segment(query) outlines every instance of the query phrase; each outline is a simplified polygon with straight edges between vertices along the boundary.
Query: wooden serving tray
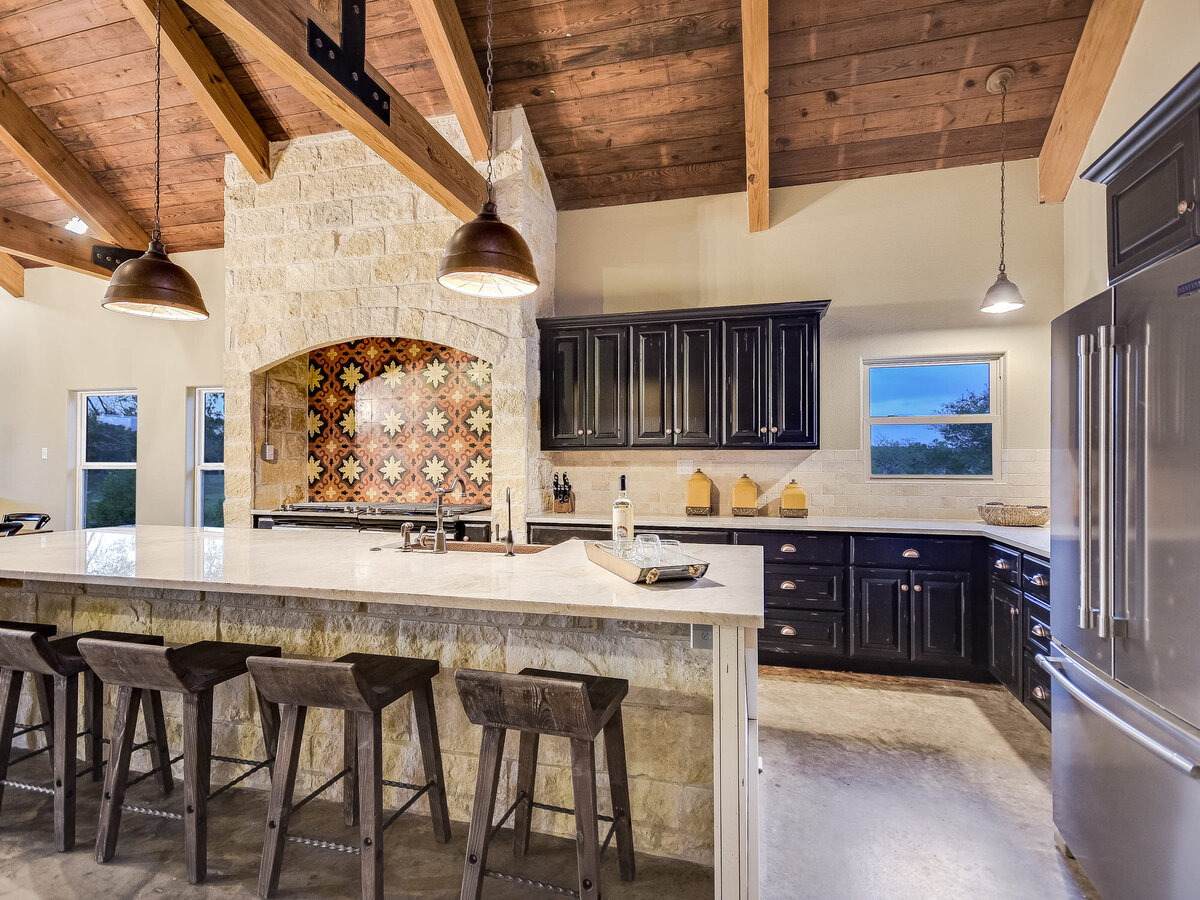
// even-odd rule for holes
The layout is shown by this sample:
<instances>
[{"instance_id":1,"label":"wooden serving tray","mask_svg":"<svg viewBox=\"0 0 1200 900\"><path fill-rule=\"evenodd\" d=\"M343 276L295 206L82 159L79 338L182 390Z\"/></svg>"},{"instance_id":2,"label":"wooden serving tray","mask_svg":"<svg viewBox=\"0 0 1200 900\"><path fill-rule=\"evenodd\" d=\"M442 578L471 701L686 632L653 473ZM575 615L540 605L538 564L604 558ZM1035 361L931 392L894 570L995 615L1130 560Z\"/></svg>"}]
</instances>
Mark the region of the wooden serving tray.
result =
<instances>
[{"instance_id":1,"label":"wooden serving tray","mask_svg":"<svg viewBox=\"0 0 1200 900\"><path fill-rule=\"evenodd\" d=\"M630 583L654 584L659 581L687 579L697 579L704 576L709 566L707 562L685 555L683 564L644 567L630 560L624 559L616 554L611 541L586 541L585 548L588 558L593 562L607 569Z\"/></svg>"}]
</instances>

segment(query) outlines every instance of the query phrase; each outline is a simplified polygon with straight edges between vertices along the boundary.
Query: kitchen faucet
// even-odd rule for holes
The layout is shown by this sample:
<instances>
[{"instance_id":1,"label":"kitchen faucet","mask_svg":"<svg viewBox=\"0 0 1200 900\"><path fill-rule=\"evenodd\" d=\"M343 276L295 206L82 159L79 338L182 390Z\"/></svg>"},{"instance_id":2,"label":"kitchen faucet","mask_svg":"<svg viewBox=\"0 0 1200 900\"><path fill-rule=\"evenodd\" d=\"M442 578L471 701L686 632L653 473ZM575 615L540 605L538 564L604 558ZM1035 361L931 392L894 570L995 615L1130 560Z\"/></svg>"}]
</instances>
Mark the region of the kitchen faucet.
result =
<instances>
[{"instance_id":1,"label":"kitchen faucet","mask_svg":"<svg viewBox=\"0 0 1200 900\"><path fill-rule=\"evenodd\" d=\"M435 512L436 516L436 529L433 535L433 544L432 553L447 553L446 542L446 537L443 523L444 513L444 495L452 492L462 484L460 477L456 476L450 485L435 490L437 501Z\"/></svg>"}]
</instances>

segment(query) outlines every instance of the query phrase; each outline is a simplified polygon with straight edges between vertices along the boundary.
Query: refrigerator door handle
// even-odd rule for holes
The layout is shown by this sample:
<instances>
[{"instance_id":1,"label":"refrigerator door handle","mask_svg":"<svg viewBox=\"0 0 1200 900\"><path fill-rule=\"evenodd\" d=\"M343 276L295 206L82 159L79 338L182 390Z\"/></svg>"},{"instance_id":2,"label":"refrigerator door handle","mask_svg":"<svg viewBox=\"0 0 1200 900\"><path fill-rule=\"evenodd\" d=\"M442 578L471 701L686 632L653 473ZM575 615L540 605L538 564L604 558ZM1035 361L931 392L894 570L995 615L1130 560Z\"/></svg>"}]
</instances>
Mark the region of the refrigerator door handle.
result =
<instances>
[{"instance_id":1,"label":"refrigerator door handle","mask_svg":"<svg viewBox=\"0 0 1200 900\"><path fill-rule=\"evenodd\" d=\"M1100 487L1098 517L1098 543L1099 547L1097 636L1103 639L1126 634L1126 620L1114 616L1115 576L1116 444L1115 412L1117 387L1115 374L1117 347L1123 336L1123 329L1110 325L1098 328L1099 366L1100 379L1098 407Z\"/></svg>"},{"instance_id":2,"label":"refrigerator door handle","mask_svg":"<svg viewBox=\"0 0 1200 900\"><path fill-rule=\"evenodd\" d=\"M1036 662L1045 671L1079 703L1155 755L1189 777L1200 778L1200 764L1172 750L1127 722L1090 696L1070 679L1065 670L1070 661L1062 657L1049 657L1043 654L1036 654Z\"/></svg>"},{"instance_id":3,"label":"refrigerator door handle","mask_svg":"<svg viewBox=\"0 0 1200 900\"><path fill-rule=\"evenodd\" d=\"M1081 630L1090 630L1095 623L1091 599L1092 565L1091 511L1089 500L1090 488L1091 406L1092 402L1091 361L1094 339L1092 334L1080 334L1077 339L1077 395L1078 420L1077 424L1078 500L1080 563L1079 622Z\"/></svg>"}]
</instances>

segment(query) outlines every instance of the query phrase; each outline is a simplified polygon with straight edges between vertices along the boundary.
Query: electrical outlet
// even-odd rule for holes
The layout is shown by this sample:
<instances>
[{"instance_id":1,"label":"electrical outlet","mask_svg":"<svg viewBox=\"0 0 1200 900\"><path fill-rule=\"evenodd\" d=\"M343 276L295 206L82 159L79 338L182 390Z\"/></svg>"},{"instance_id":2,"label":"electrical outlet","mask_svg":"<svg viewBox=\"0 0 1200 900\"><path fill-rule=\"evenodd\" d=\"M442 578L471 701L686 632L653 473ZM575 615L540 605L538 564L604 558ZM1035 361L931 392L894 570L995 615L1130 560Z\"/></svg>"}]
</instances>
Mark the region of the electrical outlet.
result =
<instances>
[{"instance_id":1,"label":"electrical outlet","mask_svg":"<svg viewBox=\"0 0 1200 900\"><path fill-rule=\"evenodd\" d=\"M677 474L682 475L691 475L694 471L694 463L693 459L677 459Z\"/></svg>"},{"instance_id":2,"label":"electrical outlet","mask_svg":"<svg viewBox=\"0 0 1200 900\"><path fill-rule=\"evenodd\" d=\"M41 459L45 460L48 459L48 448L44 447L41 450Z\"/></svg>"}]
</instances>

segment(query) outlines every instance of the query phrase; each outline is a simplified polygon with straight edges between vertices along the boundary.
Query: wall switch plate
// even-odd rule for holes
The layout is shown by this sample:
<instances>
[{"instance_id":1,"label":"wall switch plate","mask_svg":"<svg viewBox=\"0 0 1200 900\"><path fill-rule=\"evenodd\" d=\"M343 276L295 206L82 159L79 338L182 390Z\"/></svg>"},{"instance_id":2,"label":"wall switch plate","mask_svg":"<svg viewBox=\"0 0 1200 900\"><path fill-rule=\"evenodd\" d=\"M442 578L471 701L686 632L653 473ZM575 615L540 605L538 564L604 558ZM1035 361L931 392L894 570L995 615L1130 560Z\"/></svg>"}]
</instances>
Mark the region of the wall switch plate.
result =
<instances>
[{"instance_id":1,"label":"wall switch plate","mask_svg":"<svg viewBox=\"0 0 1200 900\"><path fill-rule=\"evenodd\" d=\"M274 461L275 457L275 446L268 444L264 444L262 450L262 459L265 461Z\"/></svg>"},{"instance_id":2,"label":"wall switch plate","mask_svg":"<svg viewBox=\"0 0 1200 900\"><path fill-rule=\"evenodd\" d=\"M691 475L694 471L694 461L691 459L677 459L677 474L682 475Z\"/></svg>"},{"instance_id":3,"label":"wall switch plate","mask_svg":"<svg viewBox=\"0 0 1200 900\"><path fill-rule=\"evenodd\" d=\"M44 447L41 450L41 459L45 460L48 459L48 448Z\"/></svg>"},{"instance_id":4,"label":"wall switch plate","mask_svg":"<svg viewBox=\"0 0 1200 900\"><path fill-rule=\"evenodd\" d=\"M713 650L713 626L709 625L691 625L691 648L699 650Z\"/></svg>"}]
</instances>

